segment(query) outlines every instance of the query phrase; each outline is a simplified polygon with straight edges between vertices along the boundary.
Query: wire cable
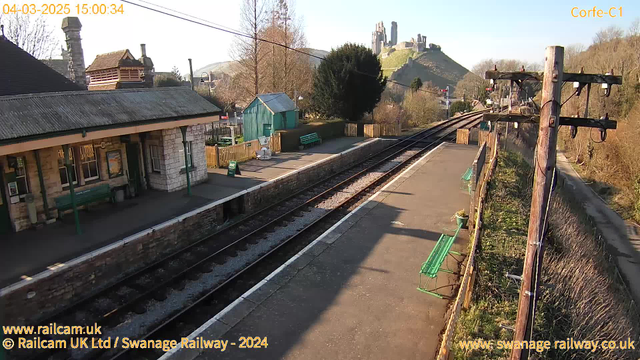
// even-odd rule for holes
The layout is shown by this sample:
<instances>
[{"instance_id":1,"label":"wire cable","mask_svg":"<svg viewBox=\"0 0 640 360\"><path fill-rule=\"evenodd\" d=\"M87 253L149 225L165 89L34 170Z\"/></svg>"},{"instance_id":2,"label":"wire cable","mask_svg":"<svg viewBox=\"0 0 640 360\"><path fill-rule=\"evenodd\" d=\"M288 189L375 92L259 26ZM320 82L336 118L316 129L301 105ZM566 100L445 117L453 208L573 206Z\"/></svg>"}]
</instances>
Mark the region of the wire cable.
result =
<instances>
[{"instance_id":1,"label":"wire cable","mask_svg":"<svg viewBox=\"0 0 640 360\"><path fill-rule=\"evenodd\" d=\"M120 0L121 2L135 6L164 15L195 24L207 27L212 29L222 31L237 36L260 41L274 45L323 61L327 60L324 57L318 56L280 43L241 32L222 25L216 24L207 20L203 19L165 7L143 0L138 1L166 10L164 11L140 4L127 0ZM408 88L412 87L410 86L387 78L387 82ZM420 91L439 95L441 93L439 92L427 89L417 89ZM376 75L360 72L356 70L354 72L377 79ZM171 13L166 11L176 12L176 14ZM187 16L194 19L183 17ZM182 16L176 15L177 14L184 15Z\"/></svg>"}]
</instances>

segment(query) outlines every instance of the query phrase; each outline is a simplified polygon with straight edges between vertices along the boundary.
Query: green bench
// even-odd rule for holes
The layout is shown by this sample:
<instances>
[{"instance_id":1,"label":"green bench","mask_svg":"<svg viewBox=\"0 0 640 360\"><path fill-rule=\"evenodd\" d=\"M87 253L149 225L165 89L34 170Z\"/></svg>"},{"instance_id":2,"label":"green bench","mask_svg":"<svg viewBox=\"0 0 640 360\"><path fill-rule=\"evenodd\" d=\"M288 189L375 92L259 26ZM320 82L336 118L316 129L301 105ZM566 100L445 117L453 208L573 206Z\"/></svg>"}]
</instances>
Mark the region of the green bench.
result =
<instances>
[{"instance_id":1,"label":"green bench","mask_svg":"<svg viewBox=\"0 0 640 360\"><path fill-rule=\"evenodd\" d=\"M453 236L442 234L428 258L423 264L419 272L420 276L420 282L417 290L437 297L442 299L444 296L434 291L438 288L427 289L422 286L422 275L426 276L429 280L435 280L439 272L444 272L452 274L455 272L442 268L442 265L449 254L462 255L461 253L450 250L463 224L459 224Z\"/></svg>"},{"instance_id":2,"label":"green bench","mask_svg":"<svg viewBox=\"0 0 640 360\"><path fill-rule=\"evenodd\" d=\"M317 143L322 143L322 140L317 133L314 132L300 137L300 143L303 148L306 145Z\"/></svg>"},{"instance_id":3,"label":"green bench","mask_svg":"<svg viewBox=\"0 0 640 360\"><path fill-rule=\"evenodd\" d=\"M75 193L75 198L76 206L81 206L107 199L112 200L112 195L110 187L108 184L103 184L89 189L77 191ZM58 217L62 218L63 211L68 210L73 208L70 194L58 197L54 199L58 213Z\"/></svg>"},{"instance_id":4,"label":"green bench","mask_svg":"<svg viewBox=\"0 0 640 360\"><path fill-rule=\"evenodd\" d=\"M472 167L469 167L466 171L462 176L461 178L462 182L467 186L463 186L463 188L465 187L469 188L468 189L469 194L471 194L472 186L471 184L472 170L473 172Z\"/></svg>"}]
</instances>

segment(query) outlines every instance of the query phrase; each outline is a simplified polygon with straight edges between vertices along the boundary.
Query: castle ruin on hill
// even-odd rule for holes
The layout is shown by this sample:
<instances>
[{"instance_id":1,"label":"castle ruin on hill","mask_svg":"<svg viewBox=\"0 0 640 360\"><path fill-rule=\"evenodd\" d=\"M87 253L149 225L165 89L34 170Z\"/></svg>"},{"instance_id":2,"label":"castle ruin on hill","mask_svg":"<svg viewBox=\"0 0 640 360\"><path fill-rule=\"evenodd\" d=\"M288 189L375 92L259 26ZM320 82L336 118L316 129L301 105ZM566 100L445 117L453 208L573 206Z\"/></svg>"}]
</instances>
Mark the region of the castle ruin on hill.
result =
<instances>
[{"instance_id":1,"label":"castle ruin on hill","mask_svg":"<svg viewBox=\"0 0 640 360\"><path fill-rule=\"evenodd\" d=\"M411 41L405 41L398 43L397 40L397 22L392 21L391 30L391 35L388 42L387 37L386 30L382 21L376 24L376 28L372 35L372 44L371 48L373 53L377 55L381 54L384 48L390 49L384 53L383 56L384 57L396 50L400 50L411 49L417 52L421 52L427 50L426 37L418 33L416 38L412 38ZM436 50L440 50L440 46L430 43L429 45L429 49Z\"/></svg>"}]
</instances>

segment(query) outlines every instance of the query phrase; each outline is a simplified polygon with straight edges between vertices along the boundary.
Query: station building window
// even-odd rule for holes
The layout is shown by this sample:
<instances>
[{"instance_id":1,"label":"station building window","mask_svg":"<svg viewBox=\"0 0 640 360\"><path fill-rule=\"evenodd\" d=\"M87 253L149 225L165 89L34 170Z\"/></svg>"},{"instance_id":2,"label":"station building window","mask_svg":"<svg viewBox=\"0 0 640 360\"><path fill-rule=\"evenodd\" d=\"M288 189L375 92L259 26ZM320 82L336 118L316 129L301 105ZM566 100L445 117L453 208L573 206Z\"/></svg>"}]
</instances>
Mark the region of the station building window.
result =
<instances>
[{"instance_id":1,"label":"station building window","mask_svg":"<svg viewBox=\"0 0 640 360\"><path fill-rule=\"evenodd\" d=\"M61 147L58 151L58 163L61 185L64 187L69 185L68 173L64 161L64 151ZM73 183L77 185L77 173L76 169L75 158L73 155L72 147L69 150L69 158L71 165L72 170L71 174Z\"/></svg>"},{"instance_id":2,"label":"station building window","mask_svg":"<svg viewBox=\"0 0 640 360\"><path fill-rule=\"evenodd\" d=\"M157 172L161 172L162 154L162 150L160 146L154 145L150 145L150 149L151 163L152 171Z\"/></svg>"},{"instance_id":3,"label":"station building window","mask_svg":"<svg viewBox=\"0 0 640 360\"><path fill-rule=\"evenodd\" d=\"M83 145L79 148L80 152L80 159L81 167L85 182L86 181L93 180L99 178L98 163L96 153L93 144L86 144L88 145Z\"/></svg>"},{"instance_id":4,"label":"station building window","mask_svg":"<svg viewBox=\"0 0 640 360\"><path fill-rule=\"evenodd\" d=\"M187 156L187 160L189 168L193 167L192 166L192 150L191 152L192 147L192 143L190 140L186 145ZM179 150L179 154L181 158L183 163L183 167L181 168L185 168L184 164L185 158L184 151L185 147L184 146Z\"/></svg>"},{"instance_id":5,"label":"station building window","mask_svg":"<svg viewBox=\"0 0 640 360\"><path fill-rule=\"evenodd\" d=\"M20 195L29 194L29 187L27 179L27 173L25 157L24 156L20 156L16 158L16 167L15 171L18 194Z\"/></svg>"}]
</instances>

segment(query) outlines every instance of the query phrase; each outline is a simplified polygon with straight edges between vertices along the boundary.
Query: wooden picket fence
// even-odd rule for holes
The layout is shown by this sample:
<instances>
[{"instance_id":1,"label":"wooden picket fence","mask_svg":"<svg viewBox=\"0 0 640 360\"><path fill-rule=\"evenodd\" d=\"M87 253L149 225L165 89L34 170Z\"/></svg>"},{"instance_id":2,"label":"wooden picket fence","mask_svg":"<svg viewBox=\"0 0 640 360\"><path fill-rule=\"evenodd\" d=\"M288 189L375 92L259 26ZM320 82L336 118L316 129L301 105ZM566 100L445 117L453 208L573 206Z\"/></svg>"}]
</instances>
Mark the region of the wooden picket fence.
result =
<instances>
[{"instance_id":1,"label":"wooden picket fence","mask_svg":"<svg viewBox=\"0 0 640 360\"><path fill-rule=\"evenodd\" d=\"M211 146L206 146L206 153L207 167L217 168L222 167L227 167L231 161L241 162L256 158L256 152L262 149L258 140L253 140L239 144L225 147ZM281 152L281 137L280 133L276 133L271 138L270 145L269 147L273 153L277 153Z\"/></svg>"}]
</instances>

